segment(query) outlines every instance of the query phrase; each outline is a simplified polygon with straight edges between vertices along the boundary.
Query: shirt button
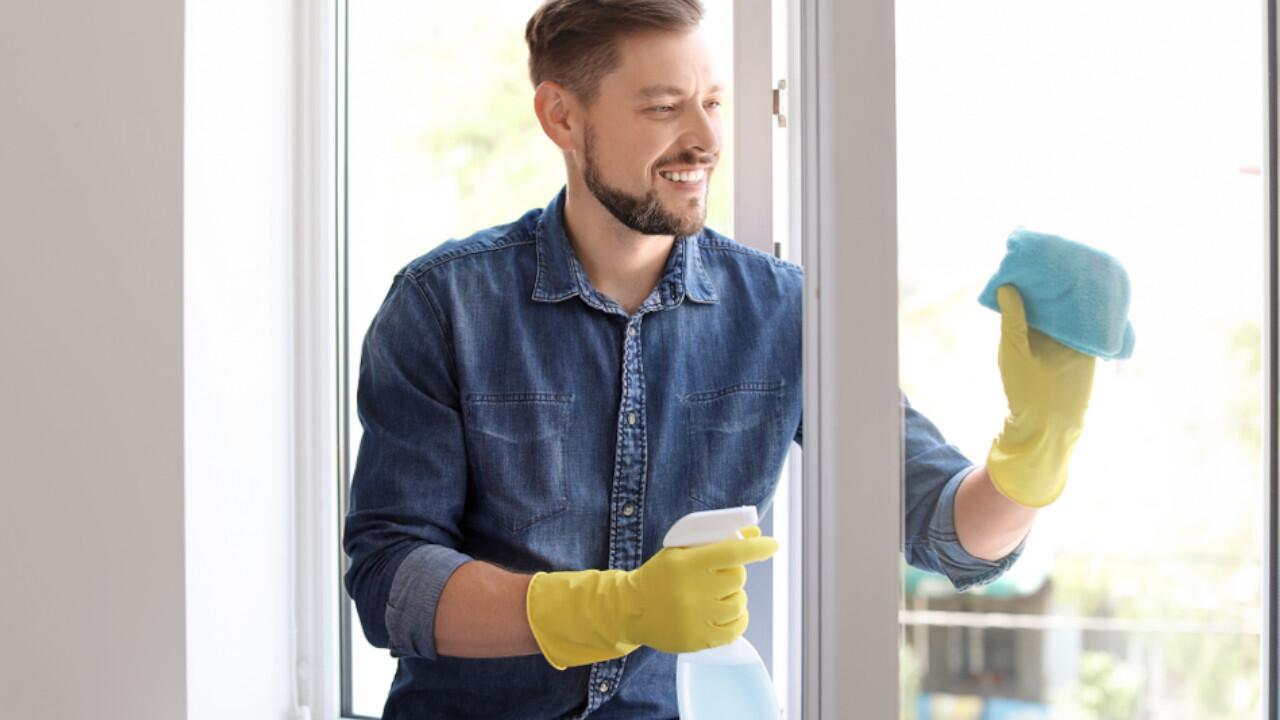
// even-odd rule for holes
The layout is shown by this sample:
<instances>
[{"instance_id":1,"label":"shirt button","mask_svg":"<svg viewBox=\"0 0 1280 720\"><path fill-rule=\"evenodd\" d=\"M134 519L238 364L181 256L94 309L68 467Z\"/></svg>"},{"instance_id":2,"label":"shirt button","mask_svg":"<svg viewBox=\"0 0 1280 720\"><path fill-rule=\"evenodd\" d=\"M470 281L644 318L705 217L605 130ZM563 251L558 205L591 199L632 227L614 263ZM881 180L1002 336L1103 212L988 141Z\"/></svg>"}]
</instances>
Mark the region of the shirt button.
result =
<instances>
[{"instance_id":1,"label":"shirt button","mask_svg":"<svg viewBox=\"0 0 1280 720\"><path fill-rule=\"evenodd\" d=\"M629 327L627 332L629 336L634 337L637 333L637 329L633 326Z\"/></svg>"},{"instance_id":2,"label":"shirt button","mask_svg":"<svg viewBox=\"0 0 1280 720\"><path fill-rule=\"evenodd\" d=\"M599 692L603 694L608 692L610 688L610 684L607 682L600 682L597 688Z\"/></svg>"},{"instance_id":3,"label":"shirt button","mask_svg":"<svg viewBox=\"0 0 1280 720\"><path fill-rule=\"evenodd\" d=\"M623 506L622 513L626 516L630 516L634 514L634 507L632 503L628 503Z\"/></svg>"},{"instance_id":4,"label":"shirt button","mask_svg":"<svg viewBox=\"0 0 1280 720\"><path fill-rule=\"evenodd\" d=\"M627 419L628 425L635 425L637 420L635 412L630 412L632 413L628 413Z\"/></svg>"}]
</instances>

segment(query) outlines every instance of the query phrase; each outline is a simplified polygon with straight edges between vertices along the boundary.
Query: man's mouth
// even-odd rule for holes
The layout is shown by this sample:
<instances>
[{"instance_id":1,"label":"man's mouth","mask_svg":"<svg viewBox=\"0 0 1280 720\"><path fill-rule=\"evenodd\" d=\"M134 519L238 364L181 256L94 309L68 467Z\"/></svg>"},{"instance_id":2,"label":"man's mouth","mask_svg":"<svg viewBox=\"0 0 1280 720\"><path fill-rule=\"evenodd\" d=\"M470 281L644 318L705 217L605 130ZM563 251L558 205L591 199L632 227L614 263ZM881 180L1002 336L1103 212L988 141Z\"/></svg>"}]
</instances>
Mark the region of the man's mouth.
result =
<instances>
[{"instance_id":1,"label":"man's mouth","mask_svg":"<svg viewBox=\"0 0 1280 720\"><path fill-rule=\"evenodd\" d=\"M695 185L700 183L705 179L706 175L705 169L696 169L698 170L671 172L673 171L659 171L659 174L664 178L673 182L690 185Z\"/></svg>"}]
</instances>

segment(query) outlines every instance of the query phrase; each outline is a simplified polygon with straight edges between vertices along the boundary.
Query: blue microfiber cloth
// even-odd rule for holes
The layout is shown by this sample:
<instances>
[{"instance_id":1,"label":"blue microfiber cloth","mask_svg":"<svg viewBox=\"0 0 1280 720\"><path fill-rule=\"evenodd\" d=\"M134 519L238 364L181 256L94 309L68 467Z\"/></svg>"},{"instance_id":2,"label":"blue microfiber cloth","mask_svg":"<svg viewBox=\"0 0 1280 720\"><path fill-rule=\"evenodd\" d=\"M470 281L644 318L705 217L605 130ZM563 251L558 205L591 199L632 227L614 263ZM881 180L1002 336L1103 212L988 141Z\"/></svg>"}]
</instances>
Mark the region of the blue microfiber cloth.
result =
<instances>
[{"instance_id":1,"label":"blue microfiber cloth","mask_svg":"<svg viewBox=\"0 0 1280 720\"><path fill-rule=\"evenodd\" d=\"M1007 255L978 298L979 303L999 313L995 290L1003 284L1014 284L1022 298L1028 325L1080 352L1108 359L1123 359L1131 356L1135 340L1134 330L1127 318L1130 302L1130 283L1126 272L1119 261L1103 251L1057 236L1030 231L1020 226L1007 239Z\"/></svg>"}]
</instances>

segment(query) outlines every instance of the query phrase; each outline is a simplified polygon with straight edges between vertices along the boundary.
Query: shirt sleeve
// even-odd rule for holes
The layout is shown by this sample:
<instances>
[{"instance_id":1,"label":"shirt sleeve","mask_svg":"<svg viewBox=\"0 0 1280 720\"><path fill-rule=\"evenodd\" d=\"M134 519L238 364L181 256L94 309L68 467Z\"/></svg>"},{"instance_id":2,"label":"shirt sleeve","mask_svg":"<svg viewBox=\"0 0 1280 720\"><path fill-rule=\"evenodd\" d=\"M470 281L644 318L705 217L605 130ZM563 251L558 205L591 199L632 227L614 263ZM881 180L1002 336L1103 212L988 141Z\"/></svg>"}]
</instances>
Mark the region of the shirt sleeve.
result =
<instances>
[{"instance_id":1,"label":"shirt sleeve","mask_svg":"<svg viewBox=\"0 0 1280 720\"><path fill-rule=\"evenodd\" d=\"M903 412L904 472L904 554L906 561L914 567L946 576L957 590L961 591L992 582L1013 565L1024 550L1025 539L1007 556L996 562L980 559L967 552L960 543L954 521L955 497L962 481L977 467L954 446L948 444L936 426L912 406L908 398L900 391ZM794 441L803 448L803 417L793 436Z\"/></svg>"},{"instance_id":2,"label":"shirt sleeve","mask_svg":"<svg viewBox=\"0 0 1280 720\"><path fill-rule=\"evenodd\" d=\"M440 594L451 574L471 557L457 550L461 537L459 525L466 497L466 459L455 371L444 316L426 284L404 271L396 276L363 341L357 388L357 413L363 429L352 480L342 547L351 560L343 582L355 604L366 639L376 647L387 647L393 656L435 658L434 619Z\"/></svg>"},{"instance_id":3,"label":"shirt sleeve","mask_svg":"<svg viewBox=\"0 0 1280 720\"><path fill-rule=\"evenodd\" d=\"M1014 564L1024 549L1025 539L1007 556L995 562L980 559L967 552L960 543L954 521L955 498L961 482L977 467L954 446L948 443L932 422L912 406L906 396L902 394L904 429L904 559L912 566L945 575L959 592L992 582Z\"/></svg>"}]
</instances>

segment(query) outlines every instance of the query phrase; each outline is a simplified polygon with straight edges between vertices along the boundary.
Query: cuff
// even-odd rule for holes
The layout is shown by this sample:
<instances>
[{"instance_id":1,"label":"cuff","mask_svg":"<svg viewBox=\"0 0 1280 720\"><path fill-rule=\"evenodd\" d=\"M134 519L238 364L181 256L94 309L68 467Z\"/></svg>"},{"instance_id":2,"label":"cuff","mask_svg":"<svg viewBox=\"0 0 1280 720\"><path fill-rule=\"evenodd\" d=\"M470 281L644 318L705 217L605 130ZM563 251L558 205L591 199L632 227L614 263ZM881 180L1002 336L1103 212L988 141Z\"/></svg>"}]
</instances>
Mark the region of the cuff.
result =
<instances>
[{"instance_id":1,"label":"cuff","mask_svg":"<svg viewBox=\"0 0 1280 720\"><path fill-rule=\"evenodd\" d=\"M435 614L440 596L446 583L456 569L473 558L443 545L427 544L415 549L408 554L396 570L385 611L385 622L388 630L389 648L392 657L419 657L429 659L437 659L434 634Z\"/></svg>"},{"instance_id":2,"label":"cuff","mask_svg":"<svg viewBox=\"0 0 1280 720\"><path fill-rule=\"evenodd\" d=\"M976 467L970 466L949 480L941 495L928 530L929 543L938 560L943 572L957 590L962 591L990 583L999 577L1014 564L1025 548L1026 538L1022 540L1016 548L1003 558L994 562L975 557L962 547L955 528L954 513L955 497L962 482Z\"/></svg>"}]
</instances>

